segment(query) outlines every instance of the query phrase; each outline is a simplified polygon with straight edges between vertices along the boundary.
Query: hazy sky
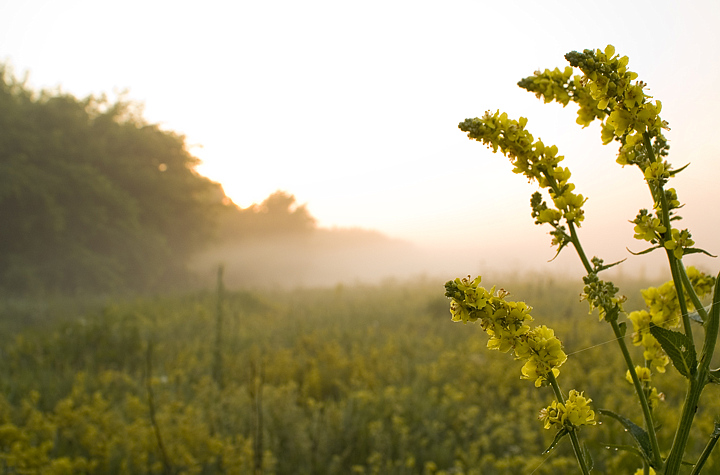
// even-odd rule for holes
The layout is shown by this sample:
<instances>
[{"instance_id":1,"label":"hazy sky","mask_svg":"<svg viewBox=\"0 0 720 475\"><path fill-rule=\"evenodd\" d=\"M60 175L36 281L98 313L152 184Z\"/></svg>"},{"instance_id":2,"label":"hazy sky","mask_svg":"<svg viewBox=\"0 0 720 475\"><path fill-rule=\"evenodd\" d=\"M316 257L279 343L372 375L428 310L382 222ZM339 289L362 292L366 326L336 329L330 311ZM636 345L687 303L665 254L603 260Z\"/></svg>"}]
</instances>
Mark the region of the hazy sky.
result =
<instances>
[{"instance_id":1,"label":"hazy sky","mask_svg":"<svg viewBox=\"0 0 720 475\"><path fill-rule=\"evenodd\" d=\"M459 245L466 249L468 261L494 263L499 255L513 255L507 262L541 264L552 257L547 230L532 225L528 201L535 187L511 172L506 159L469 140L457 128L458 121L498 109L529 118L528 130L546 143L556 143L572 172L579 192L590 198L582 231L591 255L599 252L607 260L626 257L625 246L641 251L628 222L640 208L652 206L638 170L615 165L616 146L601 146L597 126L583 130L575 124L575 107L544 104L515 84L538 69L566 66L565 52L613 44L663 105L662 117L670 123L671 163L692 165L673 182L685 207L686 223L699 245L719 253L717 187L720 165L716 112L720 102L720 1L495 1L203 1L86 1L0 0L0 59L12 65L17 76L29 71L29 84L36 88L60 88L79 97L128 89L130 99L145 103L145 118L186 135L193 154L204 160L200 172L223 184L227 194L242 207L261 201L278 188L293 193L324 226L359 226L424 244Z\"/></svg>"}]
</instances>

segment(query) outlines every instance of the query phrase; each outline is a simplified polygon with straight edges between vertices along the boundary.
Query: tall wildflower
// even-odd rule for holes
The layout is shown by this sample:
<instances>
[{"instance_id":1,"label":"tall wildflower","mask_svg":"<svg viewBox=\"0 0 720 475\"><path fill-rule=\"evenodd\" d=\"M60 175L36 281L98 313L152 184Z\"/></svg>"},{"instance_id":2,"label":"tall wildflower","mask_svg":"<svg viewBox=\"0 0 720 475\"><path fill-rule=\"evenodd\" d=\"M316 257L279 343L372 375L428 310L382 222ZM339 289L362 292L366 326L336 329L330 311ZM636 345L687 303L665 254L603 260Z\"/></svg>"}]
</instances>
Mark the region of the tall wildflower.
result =
<instances>
[{"instance_id":1,"label":"tall wildflower","mask_svg":"<svg viewBox=\"0 0 720 475\"><path fill-rule=\"evenodd\" d=\"M526 130L527 119L512 120L504 113L487 111L482 117L465 120L458 125L467 135L509 158L515 172L535 182L550 196L547 201L539 191L531 197L532 217L537 225L548 224L554 229L550 232L558 253L572 243L586 271L582 296L611 327L627 368L626 378L633 384L643 414L644 428L611 411L600 410L601 414L618 420L637 442L645 473L679 473L700 395L707 382L720 383L720 369L711 370L709 366L720 327L720 288L715 279L692 268L684 269L682 258L691 253L709 253L695 247L690 230L673 228L681 204L674 188L665 188L671 179L686 167L674 169L666 159L669 148L663 133L670 128L661 117L662 103L647 94L647 85L628 69L629 58L615 54L615 48L609 44L605 49L573 51L564 56L571 66L562 69L538 71L517 83L546 102L555 101L565 106L572 101L579 106L577 122L584 127L599 120L602 144L618 143L617 164L638 166L650 191L653 207L640 210L633 221L635 238L652 246L636 254L643 254L659 249L665 250L673 280L661 286L646 289L642 292L647 308L627 315L633 326L632 342L643 349L644 366L634 365L626 341L627 324L619 321L625 300L613 283L600 280L599 273L621 262L606 265L597 256L589 260L580 242L577 230L585 218L583 207L586 198L576 192L569 170L561 165L563 159L556 146L547 146ZM455 321L479 321L490 337L487 347L511 353L523 361L522 378L534 379L537 387L547 383L554 389L556 400L541 411L540 418L546 427L559 429L551 449L562 436L569 434L582 474L589 475L589 459L580 445L575 428L594 423L594 414L588 407L590 399L573 390L566 401L555 379L566 356L552 330L542 326L529 329L529 309L505 300L505 294L478 288L480 280L467 278L446 283L446 295L452 299L451 310ZM670 452L665 456L660 449L653 411L664 396L650 384L653 371L664 372L670 361L689 382L681 417ZM699 361L690 319L702 323L705 339ZM720 435L719 422L709 443L692 472L698 473ZM701 298L713 290L715 294L710 310L703 306ZM673 330L682 323L682 331Z\"/></svg>"}]
</instances>

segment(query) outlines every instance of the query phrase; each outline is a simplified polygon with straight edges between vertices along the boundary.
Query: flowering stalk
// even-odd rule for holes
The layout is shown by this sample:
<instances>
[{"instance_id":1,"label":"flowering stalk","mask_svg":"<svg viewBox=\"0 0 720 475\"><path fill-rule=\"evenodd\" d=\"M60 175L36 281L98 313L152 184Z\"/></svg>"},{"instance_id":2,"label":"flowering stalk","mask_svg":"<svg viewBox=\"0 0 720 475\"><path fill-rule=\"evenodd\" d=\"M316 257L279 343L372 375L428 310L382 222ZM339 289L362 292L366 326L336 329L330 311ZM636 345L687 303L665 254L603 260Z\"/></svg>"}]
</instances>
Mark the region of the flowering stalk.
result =
<instances>
[{"instance_id":1,"label":"flowering stalk","mask_svg":"<svg viewBox=\"0 0 720 475\"><path fill-rule=\"evenodd\" d=\"M621 145L617 161L622 165L636 165L643 172L660 219L655 218L643 209L636 219L636 237L658 245L645 252L661 247L665 248L671 272L677 310L670 311L662 306L662 300L656 301L651 310L652 323L665 328L673 325L674 315L679 314L683 321L684 339L676 336L671 331L664 333L649 326L638 343L654 345L656 351L649 351L646 345L646 358L659 365L657 369L663 371L668 358L662 352L667 348L675 351L673 361L678 369L688 380L688 389L681 419L674 442L664 468L665 473L677 473L697 405L709 368L701 363L697 365L686 296L706 323L706 344L703 351L713 348L718 329L712 329L713 321L703 310L696 292L680 258L687 252L705 252L691 247L693 243L689 231L672 229L672 210L680 207L673 189L664 190L665 182L681 170L672 170L667 162L660 161L660 157L667 155L667 143L662 133L668 124L659 117L662 106L659 100L653 103L643 90L645 85L642 81L632 82L638 75L627 70L628 58L616 56L612 45L603 50L567 53L566 57L572 66L580 68L584 76L569 83L570 71L559 76L558 71L540 74L522 81L520 85L545 97L546 102L556 100L564 105L571 99L580 104L578 122L585 126L596 119L602 120L602 139L605 144L618 140ZM660 467L659 453L655 449L655 466ZM633 311L635 327L642 315ZM638 386L632 367L630 371L638 391ZM675 349L673 340L684 341ZM650 436L654 433L651 425L647 423ZM662 336L664 345L654 338ZM635 335L643 335L640 326ZM641 403L644 397L638 392ZM708 337L714 342L708 345Z\"/></svg>"},{"instance_id":2,"label":"flowering stalk","mask_svg":"<svg viewBox=\"0 0 720 475\"><path fill-rule=\"evenodd\" d=\"M654 463L659 466L662 462L654 424L649 404L641 383L635 374L635 367L624 339L624 333L617 322L617 317L621 309L621 299L613 297L617 289L610 284L597 280L597 273L609 266L602 267L602 260L594 259L595 266L589 262L580 241L576 229L584 218L583 204L585 200L581 195L573 193L575 186L569 182L570 170L558 166L564 157L556 155L558 151L556 146L547 147L541 140L534 141L533 136L524 129L528 119L522 118L517 121L508 119L507 114L498 112L491 115L488 111L482 118L468 119L460 124L460 129L468 133L469 138L483 142L495 151L499 150L507 156L514 167L513 172L523 174L531 180L535 180L542 188L548 188L555 208L551 208L539 195L534 195L532 200L533 212L537 224L548 223L556 230L551 233L555 238L552 242L558 246L558 254L567 244L572 244L581 260L589 278L602 289L594 300L590 299L591 308L599 308L602 316L610 323L628 369L633 377L633 382L642 410L652 449ZM560 222L563 218L569 230L569 236Z\"/></svg>"},{"instance_id":3,"label":"flowering stalk","mask_svg":"<svg viewBox=\"0 0 720 475\"><path fill-rule=\"evenodd\" d=\"M609 45L603 50L572 51L565 56L572 67L539 72L517 83L547 102L556 101L566 106L571 100L579 105L577 122L584 127L597 119L601 122L602 143L620 142L617 163L636 166L642 171L653 200L653 210L641 209L634 221L636 238L653 245L639 255L663 248L667 255L672 281L642 291L648 310L631 312L628 316L634 327L633 344L644 348L645 367L634 366L625 342L626 326L617 322L625 297L616 297L618 289L611 283L598 280L598 273L612 266L595 257L589 260L581 245L577 230L584 218L582 195L574 193L575 186L569 182L570 172L558 164L563 160L555 146L548 147L525 130L527 119L511 120L504 114L487 112L483 117L463 121L459 126L468 136L507 156L514 167L512 172L522 174L549 192L551 204L544 201L540 193L533 194L531 205L536 224L550 224L553 228L551 234L558 253L569 244L573 245L586 271L584 294L592 310L598 307L601 318L610 323L628 369L627 376L634 386L643 412L645 430L609 411L601 412L617 419L629 429L641 447L647 471L669 474L678 473L702 389L709 382L720 383L720 371L708 369L720 326L720 274L716 280L692 268L685 269L681 258L686 254L706 251L694 248L690 231L672 228L672 221L680 218L674 214L681 205L673 188L664 189L668 180L686 167L675 170L664 159L669 148L663 133L669 126L659 115L663 104L644 93L645 83L636 80L637 74L627 69L628 58L615 55L615 48ZM651 370L663 372L671 360L679 372L689 380L680 420L670 452L665 462L661 457L652 411L663 397L650 383ZM565 425L570 413L557 384L557 368L563 361L523 369L524 377L537 377L536 385L552 385L558 399L541 414L546 425L559 424L561 435L574 433L580 419ZM498 339L483 318L483 326L492 337L487 346L507 351L512 348L519 359L540 355L527 342L534 341L534 333L523 326L509 327L501 331L510 334ZM697 360L689 309L695 309L704 326L705 338L701 358ZM456 296L446 283L447 295L453 298L453 320L474 321L472 303L456 303ZM711 311L706 313L700 299L715 289ZM581 469L586 470L578 440L571 438ZM697 473L713 444L709 444L692 473ZM586 401L573 390L570 394L574 401ZM573 67L579 68L584 75L573 76ZM672 330L682 322L683 333ZM458 283L470 288L470 281Z\"/></svg>"},{"instance_id":4,"label":"flowering stalk","mask_svg":"<svg viewBox=\"0 0 720 475\"><path fill-rule=\"evenodd\" d=\"M502 289L495 291L495 287L489 290L479 286L482 277L457 279L445 283L446 296L451 299L450 309L453 321L466 323L479 322L481 327L490 337L487 344L487 348L513 354L515 358L524 362L520 378L534 380L536 387L551 385L557 399L548 407L543 409L539 417L546 429L557 428L558 432L552 447L565 435L569 435L579 465L584 475L590 472L581 448L577 431L581 425L595 425L595 413L588 407L591 400L575 390L571 390L567 401L563 396L556 379L560 372L559 368L567 359L559 339L554 335L554 331L543 325L531 329L528 323L533 320L530 314L531 308L523 302L515 302L505 299L510 294Z\"/></svg>"}]
</instances>

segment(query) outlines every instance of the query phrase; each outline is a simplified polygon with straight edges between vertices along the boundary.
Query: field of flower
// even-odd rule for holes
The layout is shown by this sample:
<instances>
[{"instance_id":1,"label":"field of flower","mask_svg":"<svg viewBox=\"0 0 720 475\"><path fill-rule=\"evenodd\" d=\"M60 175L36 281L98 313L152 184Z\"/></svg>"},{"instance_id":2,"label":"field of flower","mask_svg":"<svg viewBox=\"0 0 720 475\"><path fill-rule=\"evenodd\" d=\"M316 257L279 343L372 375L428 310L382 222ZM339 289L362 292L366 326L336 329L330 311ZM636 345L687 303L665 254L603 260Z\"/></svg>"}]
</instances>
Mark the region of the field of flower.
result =
<instances>
[{"instance_id":1,"label":"field of flower","mask_svg":"<svg viewBox=\"0 0 720 475\"><path fill-rule=\"evenodd\" d=\"M23 302L3 303L0 372L0 472L6 473L81 474L85 473L236 474L538 474L576 473L577 466L569 444L562 443L549 454L542 455L554 437L537 419L538 411L554 398L550 390L520 379L520 365L507 355L486 349L487 338L478 326L451 322L442 282L427 280L300 290L210 292L105 303L40 305ZM639 409L631 414L632 389L617 351L608 346L613 334L579 300L580 285L548 277L496 282L532 307L535 321L553 326L570 358L563 368L562 384L585 391L594 407L617 411L641 424ZM613 420L600 418L603 424L582 429L598 473L633 473L641 464L636 454L606 447L632 443ZM700 453L720 411L720 396L714 386L703 395L689 453ZM680 406L684 381L672 367L655 381L667 400L657 412L658 424L672 428L679 415L668 408ZM626 309L642 308L635 285L620 286L629 298ZM705 465L707 474L720 471L718 452Z\"/></svg>"}]
</instances>

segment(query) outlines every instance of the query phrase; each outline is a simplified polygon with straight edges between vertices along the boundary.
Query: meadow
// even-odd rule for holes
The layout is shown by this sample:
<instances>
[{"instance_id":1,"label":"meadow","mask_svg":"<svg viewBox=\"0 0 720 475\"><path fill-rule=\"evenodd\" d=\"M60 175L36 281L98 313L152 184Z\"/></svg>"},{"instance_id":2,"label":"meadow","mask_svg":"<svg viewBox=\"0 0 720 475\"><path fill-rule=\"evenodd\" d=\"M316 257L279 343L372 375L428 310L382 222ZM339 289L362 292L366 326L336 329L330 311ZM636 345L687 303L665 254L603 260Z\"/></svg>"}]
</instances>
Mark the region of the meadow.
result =
<instances>
[{"instance_id":1,"label":"meadow","mask_svg":"<svg viewBox=\"0 0 720 475\"><path fill-rule=\"evenodd\" d=\"M520 364L486 348L487 337L478 326L451 322L441 280L419 279L403 282L293 290L228 291L222 288L201 292L123 300L79 299L44 304L7 300L3 303L0 378L0 470L4 473L80 474L121 473L196 474L539 474L576 473L576 462L569 444L560 444L551 454L542 454L554 437L537 419L538 411L552 400L552 392L520 379ZM571 358L563 368L563 384L592 394L594 408L611 409L639 422L640 412L626 413L633 392L619 354L610 347L611 333L578 297L580 285L559 278L535 276L496 281L515 297L532 304L535 321L553 327ZM582 436L589 445L597 473L633 473L641 461L633 452L615 450L614 446L633 443L614 420L600 418L602 424L583 429ZM666 398L657 423L673 428L684 385L683 378L671 368L655 382ZM688 454L700 453L720 408L716 386L704 393ZM620 288L628 294L627 308L642 308L637 285L630 281ZM720 470L718 452L706 464L707 474ZM660 428L660 438L672 437Z\"/></svg>"}]
</instances>

